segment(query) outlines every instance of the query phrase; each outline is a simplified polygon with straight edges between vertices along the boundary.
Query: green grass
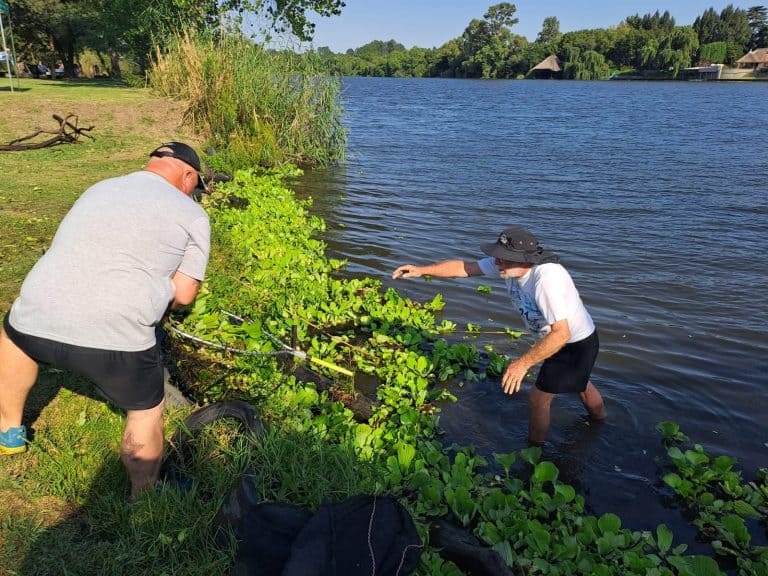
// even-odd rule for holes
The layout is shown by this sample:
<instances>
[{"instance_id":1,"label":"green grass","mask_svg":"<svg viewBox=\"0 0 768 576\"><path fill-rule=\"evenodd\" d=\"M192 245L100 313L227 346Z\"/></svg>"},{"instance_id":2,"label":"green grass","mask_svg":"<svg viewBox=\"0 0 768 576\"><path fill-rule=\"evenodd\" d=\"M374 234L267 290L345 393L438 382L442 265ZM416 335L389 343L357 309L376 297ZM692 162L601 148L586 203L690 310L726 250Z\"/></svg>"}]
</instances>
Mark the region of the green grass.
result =
<instances>
[{"instance_id":1,"label":"green grass","mask_svg":"<svg viewBox=\"0 0 768 576\"><path fill-rule=\"evenodd\" d=\"M231 426L229 437L221 433L227 424L218 425L217 451L210 450L210 443L201 443L203 449L193 450L193 462L206 481L196 481L188 492L172 485L143 495L131 506L127 506L128 481L119 458L119 443L123 426L122 415L95 397L88 383L67 373L48 371L34 389L29 411L43 410L34 421L34 433L28 453L0 460L0 494L3 500L3 519L0 523L0 574L206 574L227 572L233 558L234 542L226 529L215 529L214 518L246 458L229 459L227 438L236 437ZM167 429L172 432L187 414L189 410L169 412ZM238 448L247 455L247 445Z\"/></svg>"},{"instance_id":2,"label":"green grass","mask_svg":"<svg viewBox=\"0 0 768 576\"><path fill-rule=\"evenodd\" d=\"M266 499L289 497L314 508L328 496L338 499L372 489L375 474L355 461L351 450L293 433L271 433L259 442L258 451L232 424L214 425L196 437L188 473L194 482L188 493L167 485L161 492L144 494L131 507L125 506L130 485L118 454L125 416L99 399L88 382L69 373L44 367L26 405L24 420L30 427L31 446L26 453L0 459L0 575L75 574L222 574L231 571L235 547L231 534L216 525L214 518L234 483L259 452L259 472L255 478ZM34 151L0 153L0 316L6 314L26 274L46 249L60 221L80 194L90 185L102 179L142 168L149 151L166 139L183 139L200 147L200 141L182 128L182 104L151 95L150 91L102 81L69 82L22 79L20 91L0 91L0 107L14 112L0 116L0 144L56 125L50 115L77 114L80 126L94 125L93 139ZM169 438L190 409L168 411L165 432Z\"/></svg>"},{"instance_id":3,"label":"green grass","mask_svg":"<svg viewBox=\"0 0 768 576\"><path fill-rule=\"evenodd\" d=\"M148 152L163 141L173 138L184 139L198 146L199 141L182 128L181 104L151 96L148 90L128 88L118 83L103 81L56 81L22 79L20 90L0 90L0 109L13 112L0 115L0 144L32 134L38 130L57 130L58 124L51 115L76 114L80 127L95 126L90 133L94 139L82 138L75 144L64 144L38 150L15 152L0 152L0 172L2 179L0 190L0 312L4 313L15 298L23 278L47 247L62 217L85 189L99 180L140 169L146 160ZM33 142L44 140L49 135L39 135Z\"/></svg>"},{"instance_id":4,"label":"green grass","mask_svg":"<svg viewBox=\"0 0 768 576\"><path fill-rule=\"evenodd\" d=\"M118 453L125 418L96 397L88 383L66 372L43 369L26 405L24 421L30 425L32 443L26 454L0 458L0 574L159 574L163 573L206 574L224 572L231 561L232 549L215 542L211 522L228 487L218 484L209 489L203 499L196 491L183 495L171 489L142 498L129 510L125 505L129 484ZM93 125L94 140L83 138L77 143L30 151L0 153L0 317L9 309L26 274L47 247L61 219L81 193L96 181L142 168L150 150L167 139L183 139L199 147L199 140L182 127L181 104L154 96L148 91L102 81L71 82L22 79L18 91L0 90L0 108L11 113L0 115L0 144L43 130L54 130L59 126L50 115L77 114L80 127ZM184 413L170 414L169 434ZM222 468L205 479L225 475Z\"/></svg>"}]
</instances>

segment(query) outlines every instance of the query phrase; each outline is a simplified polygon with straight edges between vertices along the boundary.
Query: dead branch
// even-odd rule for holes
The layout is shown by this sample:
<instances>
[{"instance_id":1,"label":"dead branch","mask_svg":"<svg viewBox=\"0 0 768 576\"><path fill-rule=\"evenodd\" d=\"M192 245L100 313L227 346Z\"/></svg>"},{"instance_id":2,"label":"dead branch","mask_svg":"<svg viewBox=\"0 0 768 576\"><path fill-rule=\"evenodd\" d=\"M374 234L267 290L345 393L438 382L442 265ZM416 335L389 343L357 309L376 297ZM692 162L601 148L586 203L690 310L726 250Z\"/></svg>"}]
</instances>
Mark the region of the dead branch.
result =
<instances>
[{"instance_id":1,"label":"dead branch","mask_svg":"<svg viewBox=\"0 0 768 576\"><path fill-rule=\"evenodd\" d=\"M40 128L34 133L11 141L7 144L0 144L0 151L20 151L40 149L64 143L75 143L81 135L93 140L94 138L86 133L92 130L95 126L83 127L78 127L78 115L70 114L63 118L55 113L51 116L58 122L59 126L57 131L44 130ZM30 143L23 143L42 134L51 134L54 136L42 141Z\"/></svg>"}]
</instances>

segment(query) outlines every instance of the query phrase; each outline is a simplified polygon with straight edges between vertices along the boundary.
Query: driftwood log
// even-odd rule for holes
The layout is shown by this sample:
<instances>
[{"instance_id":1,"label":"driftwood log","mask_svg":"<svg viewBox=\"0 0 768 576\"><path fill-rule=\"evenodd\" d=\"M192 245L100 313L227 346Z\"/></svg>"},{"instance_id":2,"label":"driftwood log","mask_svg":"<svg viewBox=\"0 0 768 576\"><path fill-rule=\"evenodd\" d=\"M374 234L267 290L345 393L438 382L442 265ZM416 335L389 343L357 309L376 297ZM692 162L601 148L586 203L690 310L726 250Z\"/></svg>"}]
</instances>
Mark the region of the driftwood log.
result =
<instances>
[{"instance_id":1,"label":"driftwood log","mask_svg":"<svg viewBox=\"0 0 768 576\"><path fill-rule=\"evenodd\" d=\"M63 118L57 114L53 114L52 118L57 121L59 125L58 130L44 130L39 128L35 133L13 140L6 144L0 144L0 151L22 151L40 149L64 143L75 143L81 135L89 138L93 140L94 138L86 133L92 130L95 126L83 127L78 127L78 115L70 114ZM44 140L36 142L27 142L41 135L41 134L52 135Z\"/></svg>"}]
</instances>

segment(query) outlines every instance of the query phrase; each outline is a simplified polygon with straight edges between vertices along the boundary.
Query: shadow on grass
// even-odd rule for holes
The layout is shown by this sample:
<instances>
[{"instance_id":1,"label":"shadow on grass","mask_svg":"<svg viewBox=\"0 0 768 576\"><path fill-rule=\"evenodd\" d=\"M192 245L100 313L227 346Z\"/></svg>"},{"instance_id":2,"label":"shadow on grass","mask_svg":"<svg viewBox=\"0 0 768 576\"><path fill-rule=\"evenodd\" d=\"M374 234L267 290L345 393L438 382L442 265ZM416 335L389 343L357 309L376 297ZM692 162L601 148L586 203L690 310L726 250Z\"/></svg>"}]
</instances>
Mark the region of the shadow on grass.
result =
<instances>
[{"instance_id":1,"label":"shadow on grass","mask_svg":"<svg viewBox=\"0 0 768 576\"><path fill-rule=\"evenodd\" d=\"M103 78L93 79L79 78L77 79L70 79L56 80L55 85L65 88L100 87L98 88L127 88L129 87L124 81L115 79ZM49 84L53 85L54 81L49 81Z\"/></svg>"},{"instance_id":2,"label":"shadow on grass","mask_svg":"<svg viewBox=\"0 0 768 576\"><path fill-rule=\"evenodd\" d=\"M107 402L104 397L100 395L96 388L86 380L72 373L57 369L41 363L39 378L32 388L25 404L22 420L27 425L29 441L34 440L35 424L44 409L49 405L62 389L103 403L114 413L121 413L121 411Z\"/></svg>"},{"instance_id":3,"label":"shadow on grass","mask_svg":"<svg viewBox=\"0 0 768 576\"><path fill-rule=\"evenodd\" d=\"M12 561L12 574L27 576L62 574L176 574L195 575L229 573L232 564L235 546L229 531L215 527L214 518L226 490L201 490L196 481L184 490L174 482L140 495L136 502L128 504L129 480L122 463L110 446L119 432L116 426L103 428L96 439L88 429L89 423L99 420L99 411L92 406L83 408L81 414L86 424L76 422L80 405L73 409L71 404L61 410L67 415L62 422L50 422L45 413L39 423L41 430L39 443L45 443L44 456L37 461L39 483L51 483L41 492L55 494L61 505L53 504L59 510L54 522L42 523L37 515L18 516L6 533L15 552L6 552L5 558ZM113 412L119 411L102 401L85 379L47 369L33 389L25 413L25 421L34 424L47 405L64 389L97 400ZM72 427L68 434L58 434L51 438L51 427ZM84 438L81 448L65 438ZM45 507L46 497L39 501Z\"/></svg>"},{"instance_id":4,"label":"shadow on grass","mask_svg":"<svg viewBox=\"0 0 768 576\"><path fill-rule=\"evenodd\" d=\"M91 487L82 504L68 508L56 524L45 528L31 527L24 545L25 553L15 573L22 576L62 574L101 574L114 546L111 538L102 536L98 527L108 517L108 524L123 524L124 518L119 508L121 501L115 494L127 494L128 484L121 462L117 459L105 463L94 477Z\"/></svg>"},{"instance_id":5,"label":"shadow on grass","mask_svg":"<svg viewBox=\"0 0 768 576\"><path fill-rule=\"evenodd\" d=\"M53 87L68 88L130 88L130 86L121 80L105 78L91 79L84 78L55 80L48 80L23 78L19 80L15 79L13 89L14 92L22 92L34 90L37 85L44 86L47 88ZM3 78L0 78L0 92L11 92L11 88Z\"/></svg>"}]
</instances>

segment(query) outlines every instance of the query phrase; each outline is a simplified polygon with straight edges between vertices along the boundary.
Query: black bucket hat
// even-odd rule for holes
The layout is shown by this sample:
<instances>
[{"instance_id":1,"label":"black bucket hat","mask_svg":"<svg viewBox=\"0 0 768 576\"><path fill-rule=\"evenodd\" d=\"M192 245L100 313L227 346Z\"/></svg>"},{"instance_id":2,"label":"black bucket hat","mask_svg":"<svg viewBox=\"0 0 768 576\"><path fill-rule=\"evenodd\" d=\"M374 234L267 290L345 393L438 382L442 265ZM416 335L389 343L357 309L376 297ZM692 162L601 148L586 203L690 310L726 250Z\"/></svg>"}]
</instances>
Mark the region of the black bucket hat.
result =
<instances>
[{"instance_id":1,"label":"black bucket hat","mask_svg":"<svg viewBox=\"0 0 768 576\"><path fill-rule=\"evenodd\" d=\"M521 227L513 226L505 229L499 236L496 243L482 244L481 249L486 255L512 262L538 264L550 262L558 262L559 258L553 253L545 250L540 246L537 238L529 231Z\"/></svg>"}]
</instances>

